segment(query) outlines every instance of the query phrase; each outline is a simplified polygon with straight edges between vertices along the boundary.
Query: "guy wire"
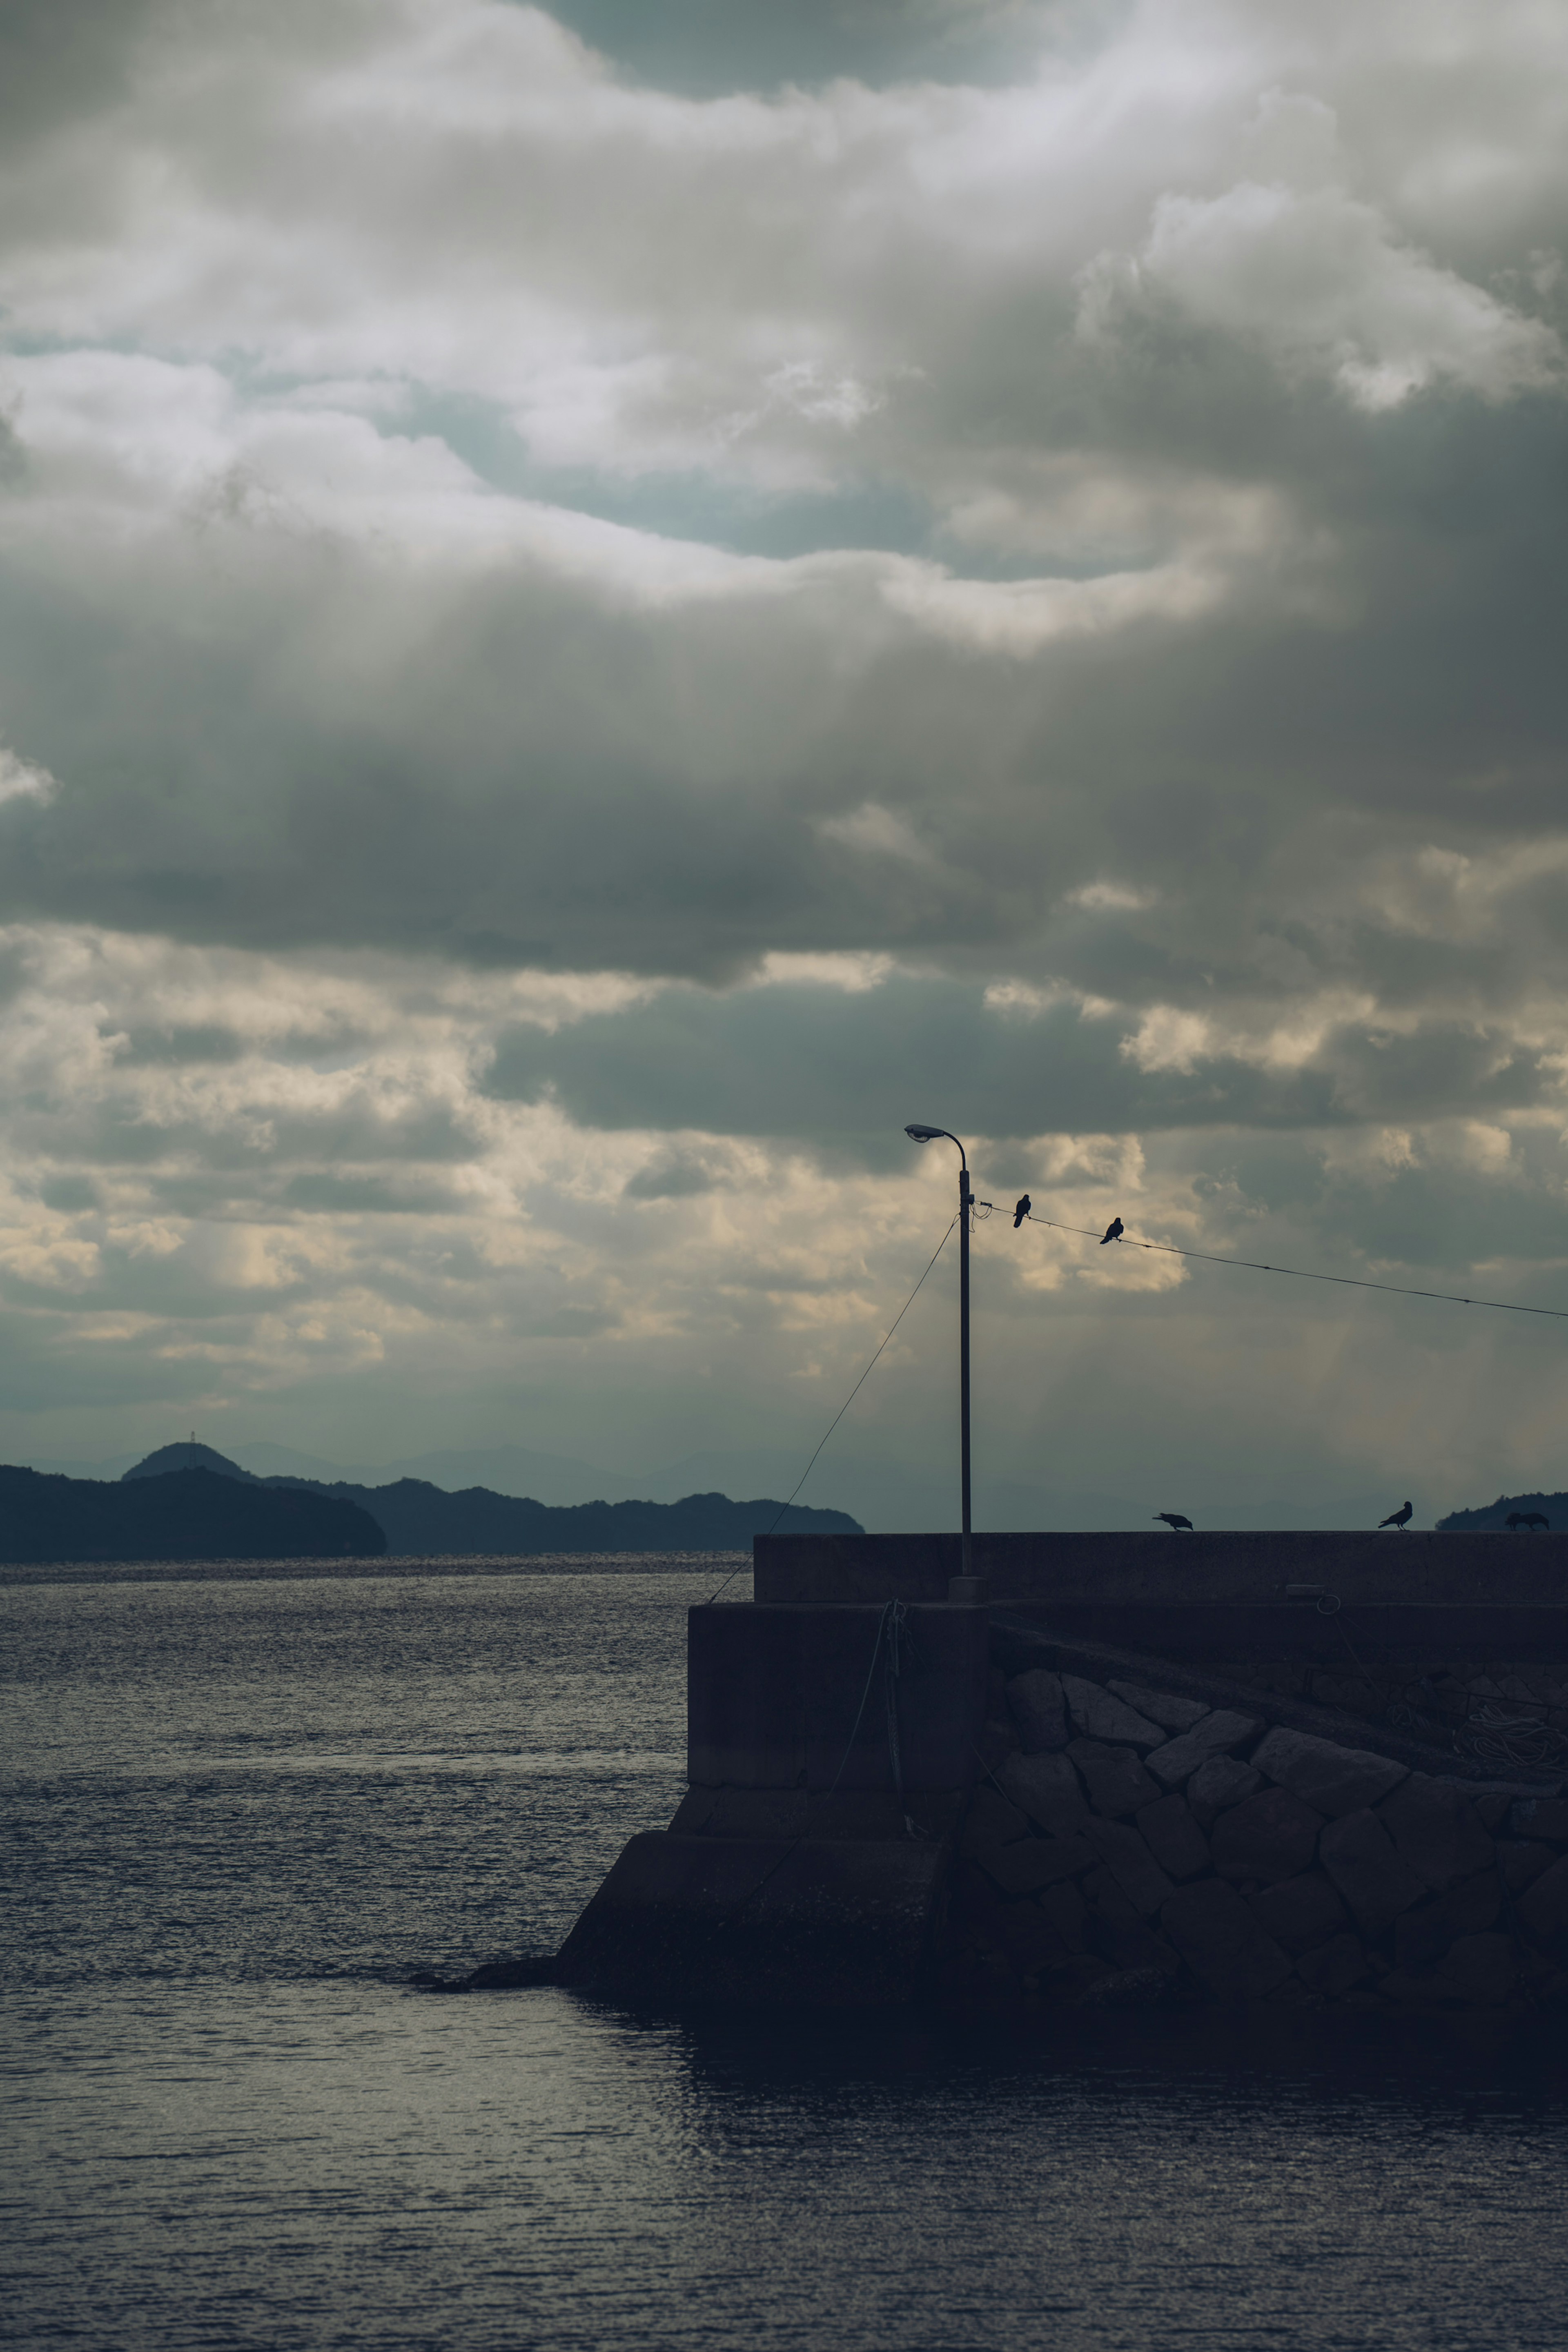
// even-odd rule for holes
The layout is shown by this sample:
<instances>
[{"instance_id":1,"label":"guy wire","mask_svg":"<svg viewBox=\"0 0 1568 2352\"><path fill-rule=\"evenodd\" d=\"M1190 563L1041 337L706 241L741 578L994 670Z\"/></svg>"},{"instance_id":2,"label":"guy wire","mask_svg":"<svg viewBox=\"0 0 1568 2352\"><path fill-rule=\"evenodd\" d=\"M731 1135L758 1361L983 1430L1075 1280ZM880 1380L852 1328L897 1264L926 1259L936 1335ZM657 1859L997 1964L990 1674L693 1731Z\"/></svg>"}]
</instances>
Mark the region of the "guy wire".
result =
<instances>
[{"instance_id":1,"label":"guy wire","mask_svg":"<svg viewBox=\"0 0 1568 2352\"><path fill-rule=\"evenodd\" d=\"M802 1489L818 1456L893 1336L937 1261L963 1212L954 1214L921 1275L883 1339L818 1444L794 1489L780 1508L766 1534L771 1536ZM712 1605L740 1570L733 1568L705 1605Z\"/></svg>"}]
</instances>

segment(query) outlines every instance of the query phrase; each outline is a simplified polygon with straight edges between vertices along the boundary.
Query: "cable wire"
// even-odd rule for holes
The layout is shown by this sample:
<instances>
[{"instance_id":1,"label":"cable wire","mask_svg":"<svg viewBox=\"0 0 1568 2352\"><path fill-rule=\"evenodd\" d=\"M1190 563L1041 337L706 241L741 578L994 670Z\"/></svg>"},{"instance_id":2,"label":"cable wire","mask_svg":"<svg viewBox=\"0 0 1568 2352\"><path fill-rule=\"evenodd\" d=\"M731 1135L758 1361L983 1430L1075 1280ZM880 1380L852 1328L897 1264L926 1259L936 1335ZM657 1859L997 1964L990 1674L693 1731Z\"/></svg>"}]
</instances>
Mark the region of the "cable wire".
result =
<instances>
[{"instance_id":1,"label":"cable wire","mask_svg":"<svg viewBox=\"0 0 1568 2352\"><path fill-rule=\"evenodd\" d=\"M959 1213L954 1214L921 1275L883 1339L818 1444L789 1497L783 1503L766 1534L771 1536L802 1489L814 1465L896 1331L934 1265L958 1222ZM712 1605L741 1570L732 1569L705 1605Z\"/></svg>"},{"instance_id":2,"label":"cable wire","mask_svg":"<svg viewBox=\"0 0 1568 2352\"><path fill-rule=\"evenodd\" d=\"M1568 1310L1472 1297L1353 1277L1243 1260L1134 1239L1123 1232L1117 1243L1151 1252L1339 1285L1512 1312L1519 1312L1568 1320ZM1026 1213L1027 1221L1100 1241L1101 1237L1094 1229L1079 1228L1039 1216L1031 1210Z\"/></svg>"}]
</instances>

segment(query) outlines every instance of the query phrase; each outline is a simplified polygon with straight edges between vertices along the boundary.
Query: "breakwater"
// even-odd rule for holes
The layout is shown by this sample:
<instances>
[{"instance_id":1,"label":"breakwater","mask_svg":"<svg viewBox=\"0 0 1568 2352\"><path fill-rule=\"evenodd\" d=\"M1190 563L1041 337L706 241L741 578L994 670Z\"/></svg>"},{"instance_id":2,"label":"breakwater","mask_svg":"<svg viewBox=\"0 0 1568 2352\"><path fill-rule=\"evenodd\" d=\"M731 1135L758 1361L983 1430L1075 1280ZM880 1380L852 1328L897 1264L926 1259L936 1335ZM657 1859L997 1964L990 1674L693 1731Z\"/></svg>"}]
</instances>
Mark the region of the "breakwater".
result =
<instances>
[{"instance_id":1,"label":"breakwater","mask_svg":"<svg viewBox=\"0 0 1568 2352\"><path fill-rule=\"evenodd\" d=\"M1066 2004L1242 2003L1314 2011L1568 2008L1568 1669L1561 1661L1563 1540L1487 1557L1502 1538L989 1538L1014 1549L1007 1605L929 1597L958 1562L954 1538L759 1539L756 1601L692 1610L689 1622L689 1791L668 1829L632 1839L551 1967L558 1980L639 1999L874 2007L914 2000L1025 2015ZM1366 1649L1321 1664L1323 1635L1352 1610ZM1520 1627L1544 1615L1549 1632L1525 1664ZM854 1597L824 1600L836 1577Z\"/></svg>"}]
</instances>

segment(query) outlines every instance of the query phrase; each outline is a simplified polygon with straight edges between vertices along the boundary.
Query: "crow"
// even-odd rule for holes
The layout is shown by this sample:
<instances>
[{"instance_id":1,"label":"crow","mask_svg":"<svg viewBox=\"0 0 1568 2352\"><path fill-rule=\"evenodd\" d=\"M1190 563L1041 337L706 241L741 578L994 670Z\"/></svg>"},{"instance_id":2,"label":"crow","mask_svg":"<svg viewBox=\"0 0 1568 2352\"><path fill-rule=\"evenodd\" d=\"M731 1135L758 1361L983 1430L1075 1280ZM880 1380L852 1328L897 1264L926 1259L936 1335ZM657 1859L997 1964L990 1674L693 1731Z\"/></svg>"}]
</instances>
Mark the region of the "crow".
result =
<instances>
[{"instance_id":1,"label":"crow","mask_svg":"<svg viewBox=\"0 0 1568 2352\"><path fill-rule=\"evenodd\" d=\"M1122 1237L1124 1228L1121 1221L1118 1215L1112 1221L1101 1239L1100 1246Z\"/></svg>"},{"instance_id":2,"label":"crow","mask_svg":"<svg viewBox=\"0 0 1568 2352\"><path fill-rule=\"evenodd\" d=\"M1167 1524L1173 1532L1181 1530L1194 1531L1191 1519L1179 1513L1163 1512L1152 1516Z\"/></svg>"},{"instance_id":3,"label":"crow","mask_svg":"<svg viewBox=\"0 0 1568 2352\"><path fill-rule=\"evenodd\" d=\"M1026 1193L1018 1200L1016 1207L1014 1218L1015 1231L1018 1228L1026 1218L1030 1214L1032 1204L1030 1196Z\"/></svg>"},{"instance_id":4,"label":"crow","mask_svg":"<svg viewBox=\"0 0 1568 2352\"><path fill-rule=\"evenodd\" d=\"M1510 1531L1544 1529L1550 1532L1550 1522L1542 1514L1514 1512L1508 1515L1504 1524Z\"/></svg>"},{"instance_id":5,"label":"crow","mask_svg":"<svg viewBox=\"0 0 1568 2352\"><path fill-rule=\"evenodd\" d=\"M1401 1509L1392 1514L1379 1524L1379 1529L1393 1527L1404 1531L1413 1514L1413 1506L1407 1498Z\"/></svg>"}]
</instances>

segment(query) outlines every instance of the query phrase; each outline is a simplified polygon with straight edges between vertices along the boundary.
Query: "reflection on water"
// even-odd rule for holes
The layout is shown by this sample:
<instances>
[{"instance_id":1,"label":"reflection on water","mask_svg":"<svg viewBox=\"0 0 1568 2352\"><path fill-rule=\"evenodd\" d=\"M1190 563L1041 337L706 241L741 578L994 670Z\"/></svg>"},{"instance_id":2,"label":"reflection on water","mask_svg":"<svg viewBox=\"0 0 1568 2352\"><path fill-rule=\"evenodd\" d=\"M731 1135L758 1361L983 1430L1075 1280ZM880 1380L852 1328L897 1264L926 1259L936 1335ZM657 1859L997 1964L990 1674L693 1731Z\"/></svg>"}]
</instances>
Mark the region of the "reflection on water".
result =
<instances>
[{"instance_id":1,"label":"reflection on water","mask_svg":"<svg viewBox=\"0 0 1568 2352\"><path fill-rule=\"evenodd\" d=\"M1561 2346L1567 2054L1479 2024L1253 2041L1246 2026L1085 2019L1029 2044L893 2020L868 2026L632 2017L553 1990L443 2000L408 1990L407 1974L552 1942L631 1831L668 1818L684 1729L683 1611L705 1580L657 1574L565 1581L493 1578L38 1588L5 1595L10 2147L0 2205L13 2341L90 2347L1400 2347Z\"/></svg>"}]
</instances>

